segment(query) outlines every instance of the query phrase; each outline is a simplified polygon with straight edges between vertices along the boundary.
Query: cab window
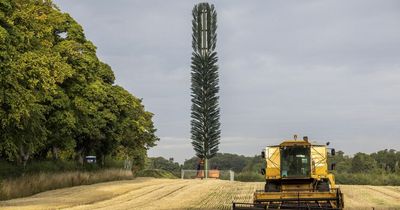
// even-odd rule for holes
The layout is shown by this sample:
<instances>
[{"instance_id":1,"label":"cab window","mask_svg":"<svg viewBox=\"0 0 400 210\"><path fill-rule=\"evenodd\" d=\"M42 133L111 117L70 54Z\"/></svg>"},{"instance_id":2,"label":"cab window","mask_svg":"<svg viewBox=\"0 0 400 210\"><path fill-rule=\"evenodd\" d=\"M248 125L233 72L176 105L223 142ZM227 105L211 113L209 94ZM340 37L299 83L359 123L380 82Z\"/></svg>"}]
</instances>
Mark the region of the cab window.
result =
<instances>
[{"instance_id":1,"label":"cab window","mask_svg":"<svg viewBox=\"0 0 400 210\"><path fill-rule=\"evenodd\" d=\"M306 177L310 175L311 166L310 161L310 148L308 147L284 147L282 148L281 149L281 177L285 178L286 177Z\"/></svg>"}]
</instances>

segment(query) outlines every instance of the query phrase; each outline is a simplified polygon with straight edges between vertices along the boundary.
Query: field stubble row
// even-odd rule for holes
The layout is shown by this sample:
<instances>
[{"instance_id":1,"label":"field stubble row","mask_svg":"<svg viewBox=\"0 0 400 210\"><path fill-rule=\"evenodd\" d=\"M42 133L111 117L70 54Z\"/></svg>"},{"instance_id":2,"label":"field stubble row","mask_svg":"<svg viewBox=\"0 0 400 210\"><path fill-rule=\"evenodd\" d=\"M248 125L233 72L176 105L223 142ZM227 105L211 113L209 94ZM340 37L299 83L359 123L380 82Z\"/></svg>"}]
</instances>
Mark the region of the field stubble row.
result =
<instances>
[{"instance_id":1,"label":"field stubble row","mask_svg":"<svg viewBox=\"0 0 400 210\"><path fill-rule=\"evenodd\" d=\"M143 178L139 178L131 181L120 181L68 188L41 193L30 197L0 202L0 209L59 209L61 208L78 210L83 209L111 209L115 210L122 209L231 209L232 201L241 202L251 202L254 190L263 188L263 183L257 182L235 182L216 180L182 180ZM400 209L400 187L384 186L366 186L344 185L341 188L345 195L345 201L346 209L383 209Z\"/></svg>"}]
</instances>

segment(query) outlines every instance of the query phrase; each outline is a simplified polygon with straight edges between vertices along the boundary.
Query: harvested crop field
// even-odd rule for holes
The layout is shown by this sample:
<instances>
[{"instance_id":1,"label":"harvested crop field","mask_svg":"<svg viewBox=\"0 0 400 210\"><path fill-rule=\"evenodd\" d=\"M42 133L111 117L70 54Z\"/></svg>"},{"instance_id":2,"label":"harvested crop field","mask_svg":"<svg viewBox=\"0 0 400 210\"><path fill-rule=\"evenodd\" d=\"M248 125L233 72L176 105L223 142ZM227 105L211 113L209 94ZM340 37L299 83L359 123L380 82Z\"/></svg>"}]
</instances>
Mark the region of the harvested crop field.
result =
<instances>
[{"instance_id":1,"label":"harvested crop field","mask_svg":"<svg viewBox=\"0 0 400 210\"><path fill-rule=\"evenodd\" d=\"M128 181L117 181L50 191L42 193L29 197L4 201L0 201L0 209L92 209L110 209L114 210L125 209L230 209L232 200L240 202L251 202L252 198L252 193L257 189L263 189L263 183L256 183L234 182L215 180L194 180L140 178ZM384 186L365 186L345 185L340 187L345 195L345 203L346 209L383 209L400 209L400 187Z\"/></svg>"}]
</instances>

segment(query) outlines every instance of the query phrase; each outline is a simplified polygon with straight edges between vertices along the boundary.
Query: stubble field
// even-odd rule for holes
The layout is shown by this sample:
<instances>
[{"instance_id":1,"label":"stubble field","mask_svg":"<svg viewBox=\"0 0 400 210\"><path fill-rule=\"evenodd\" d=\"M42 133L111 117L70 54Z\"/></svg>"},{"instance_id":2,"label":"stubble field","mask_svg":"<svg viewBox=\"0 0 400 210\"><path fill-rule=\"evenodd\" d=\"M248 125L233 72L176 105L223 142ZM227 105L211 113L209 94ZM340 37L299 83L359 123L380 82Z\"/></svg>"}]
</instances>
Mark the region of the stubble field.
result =
<instances>
[{"instance_id":1,"label":"stubble field","mask_svg":"<svg viewBox=\"0 0 400 210\"><path fill-rule=\"evenodd\" d=\"M125 209L231 209L231 205L232 201L243 202L251 202L253 192L257 189L263 189L263 183L256 183L234 182L218 180L190 180L139 178L138 179L127 181L117 181L84 186L75 187L49 191L29 197L4 201L0 202L0 209L21 209L25 210L38 209L109 209L116 210ZM400 186L367 186L343 185L341 187L345 197L345 203L346 209L388 209L400 209Z\"/></svg>"}]
</instances>

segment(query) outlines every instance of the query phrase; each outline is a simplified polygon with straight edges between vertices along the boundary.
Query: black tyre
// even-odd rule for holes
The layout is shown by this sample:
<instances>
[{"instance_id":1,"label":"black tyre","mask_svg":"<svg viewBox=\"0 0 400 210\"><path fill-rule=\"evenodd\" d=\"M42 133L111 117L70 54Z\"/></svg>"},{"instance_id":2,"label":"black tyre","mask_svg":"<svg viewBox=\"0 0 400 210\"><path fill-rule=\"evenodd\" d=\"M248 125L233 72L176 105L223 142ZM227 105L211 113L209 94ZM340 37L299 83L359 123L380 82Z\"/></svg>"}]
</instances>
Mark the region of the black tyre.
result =
<instances>
[{"instance_id":1,"label":"black tyre","mask_svg":"<svg viewBox=\"0 0 400 210\"><path fill-rule=\"evenodd\" d=\"M317 191L322 192L326 192L330 190L329 187L329 185L327 181L322 181L318 183L317 186Z\"/></svg>"},{"instance_id":2,"label":"black tyre","mask_svg":"<svg viewBox=\"0 0 400 210\"><path fill-rule=\"evenodd\" d=\"M278 184L274 183L268 183L268 181L265 185L265 192L279 192L280 190Z\"/></svg>"}]
</instances>

